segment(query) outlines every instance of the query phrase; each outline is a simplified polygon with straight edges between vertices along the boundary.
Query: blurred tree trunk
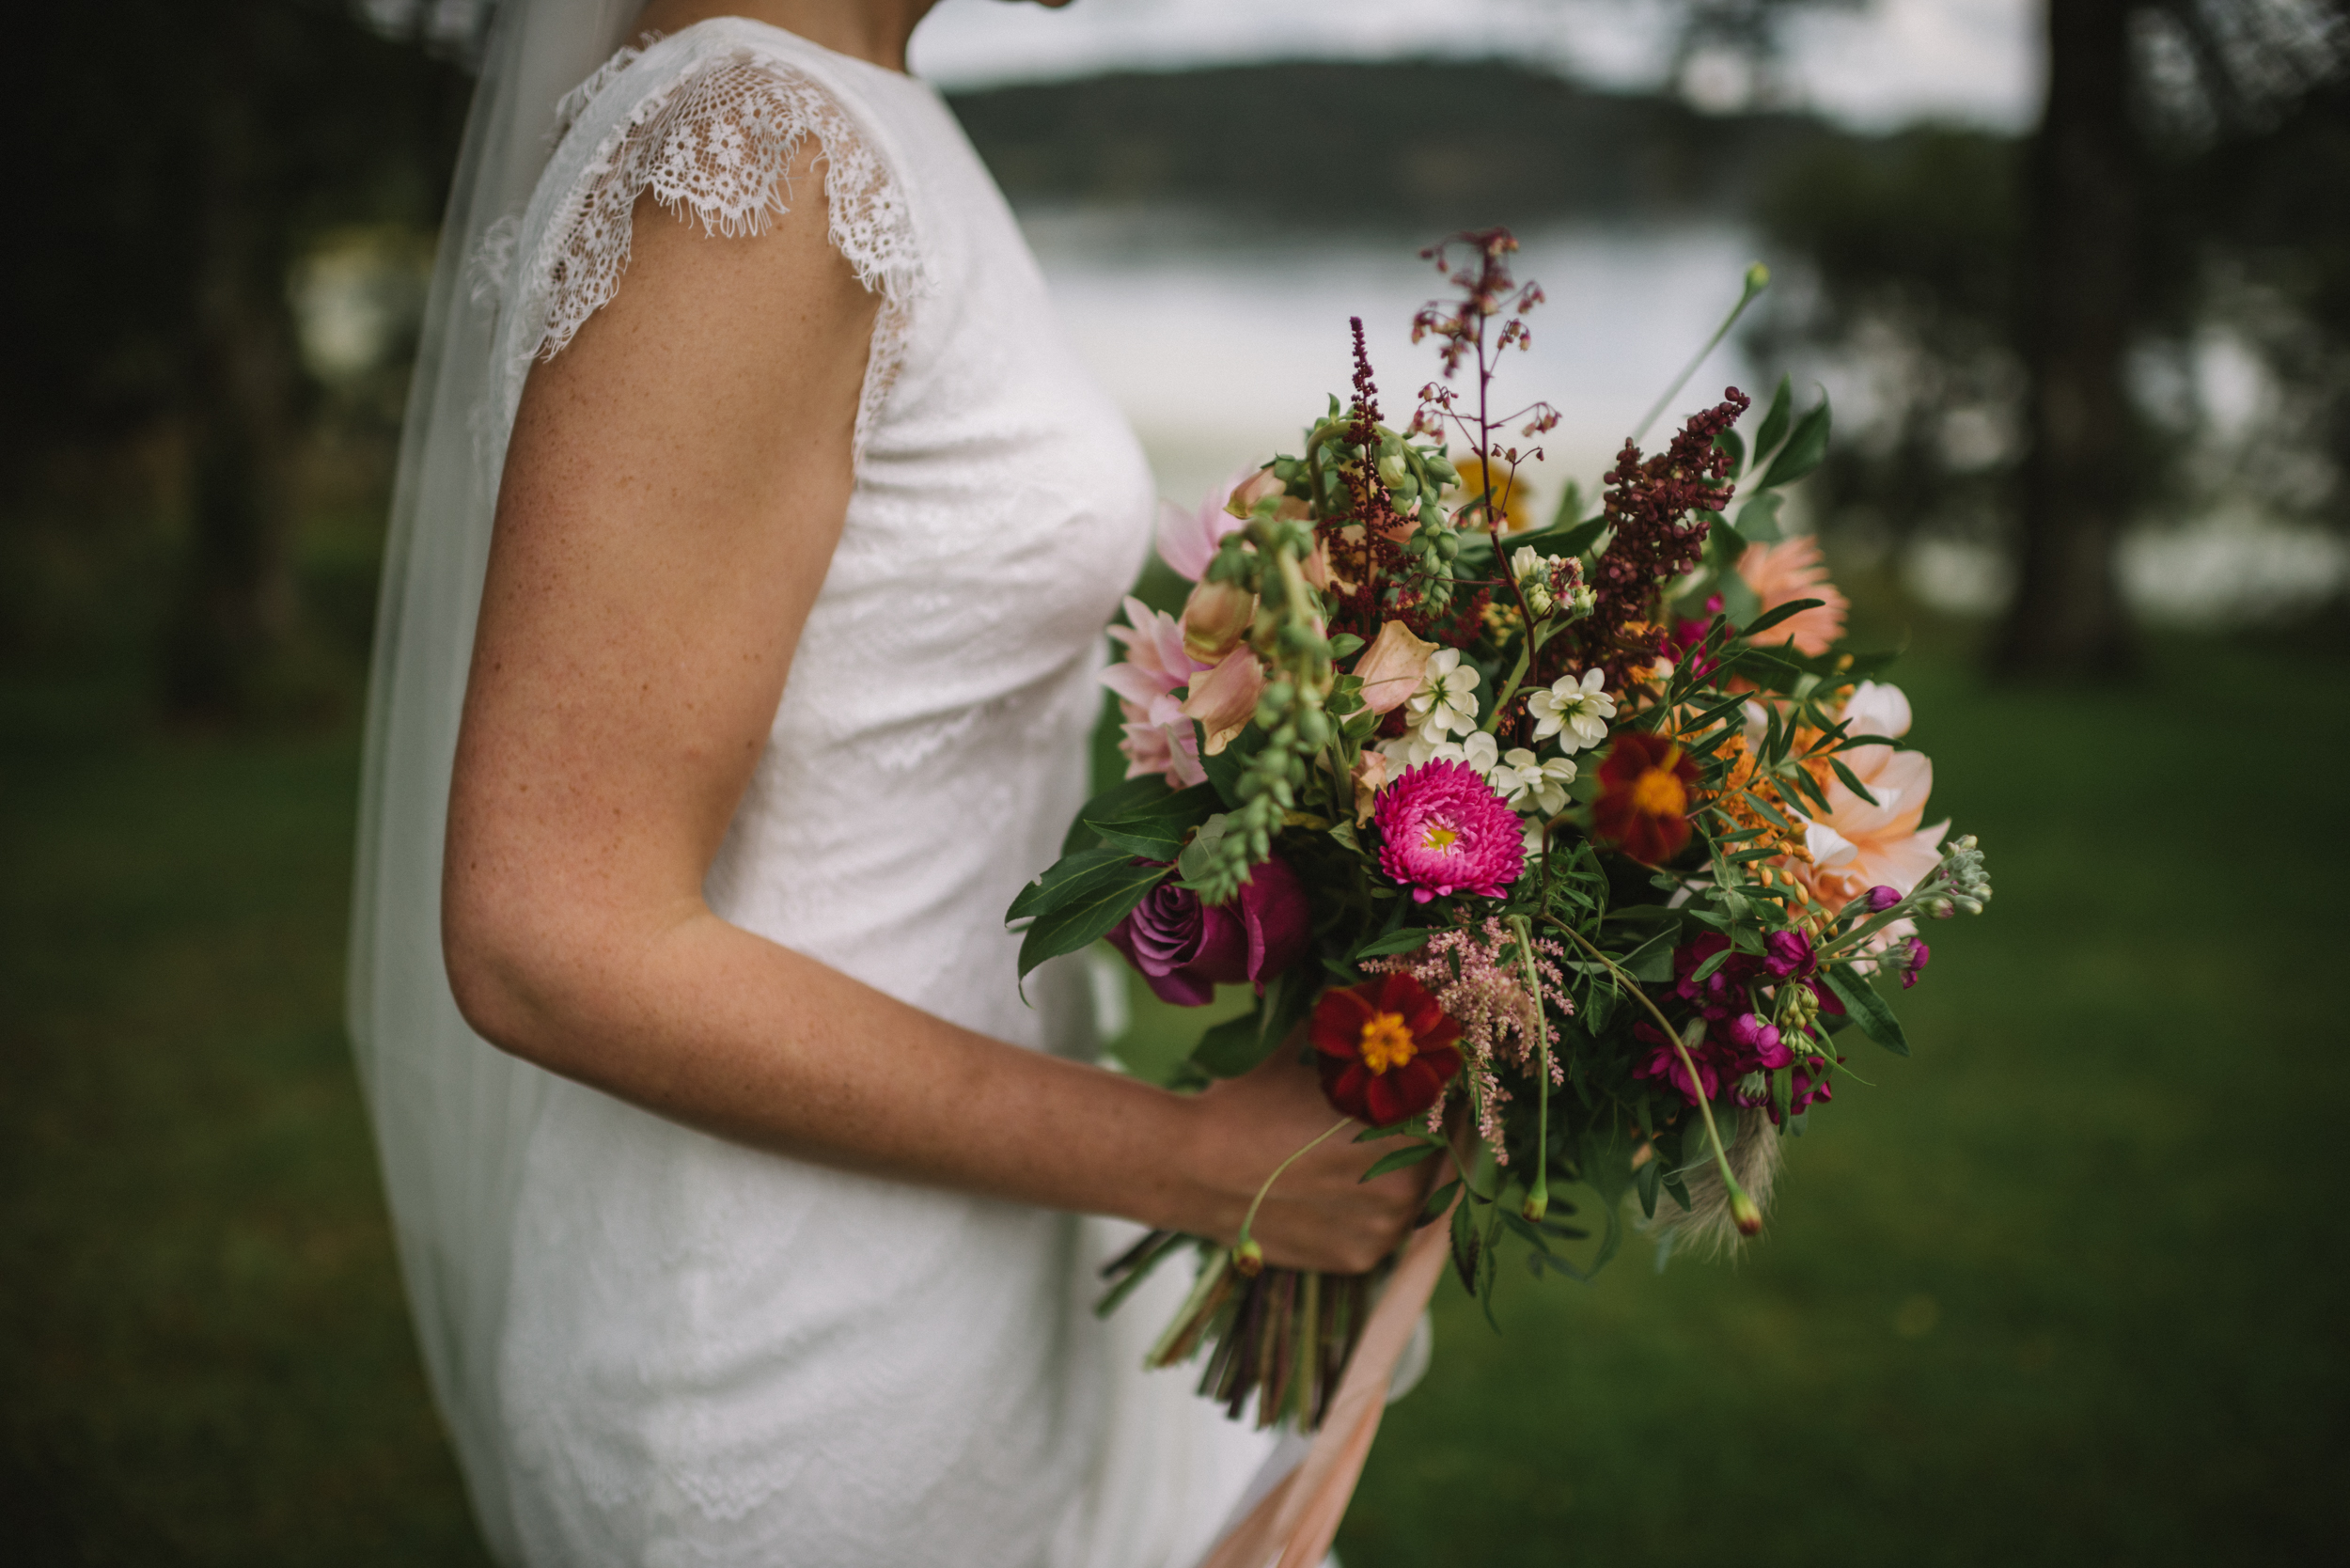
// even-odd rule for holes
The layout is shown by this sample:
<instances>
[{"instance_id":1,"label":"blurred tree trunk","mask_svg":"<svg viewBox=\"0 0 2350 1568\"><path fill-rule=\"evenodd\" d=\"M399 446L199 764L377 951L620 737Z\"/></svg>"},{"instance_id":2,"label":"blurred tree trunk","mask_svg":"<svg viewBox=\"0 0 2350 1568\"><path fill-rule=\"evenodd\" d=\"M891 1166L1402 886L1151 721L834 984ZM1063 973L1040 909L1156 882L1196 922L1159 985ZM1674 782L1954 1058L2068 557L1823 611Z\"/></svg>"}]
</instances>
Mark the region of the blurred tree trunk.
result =
<instances>
[{"instance_id":1,"label":"blurred tree trunk","mask_svg":"<svg viewBox=\"0 0 2350 1568\"><path fill-rule=\"evenodd\" d=\"M162 694L167 713L180 718L226 721L251 712L262 676L291 633L295 612L288 472L293 455L299 372L286 287L286 265L256 84L246 79L256 53L228 17L250 18L251 7L226 9L212 57L193 67L212 73L212 90L201 99L201 163L194 332L185 417L191 441L190 534L179 595L163 651Z\"/></svg>"},{"instance_id":2,"label":"blurred tree trunk","mask_svg":"<svg viewBox=\"0 0 2350 1568\"><path fill-rule=\"evenodd\" d=\"M2047 95L2028 173L2029 247L2023 324L2030 380L2030 447L2023 470L2021 570L2016 595L1995 649L1995 666L2011 677L2111 676L2132 664L2132 641L2115 570L2115 546L2132 503L2131 425L2123 368L2137 304L2134 249L2142 238L2140 161L2131 118L2130 0L2047 0Z\"/></svg>"}]
</instances>

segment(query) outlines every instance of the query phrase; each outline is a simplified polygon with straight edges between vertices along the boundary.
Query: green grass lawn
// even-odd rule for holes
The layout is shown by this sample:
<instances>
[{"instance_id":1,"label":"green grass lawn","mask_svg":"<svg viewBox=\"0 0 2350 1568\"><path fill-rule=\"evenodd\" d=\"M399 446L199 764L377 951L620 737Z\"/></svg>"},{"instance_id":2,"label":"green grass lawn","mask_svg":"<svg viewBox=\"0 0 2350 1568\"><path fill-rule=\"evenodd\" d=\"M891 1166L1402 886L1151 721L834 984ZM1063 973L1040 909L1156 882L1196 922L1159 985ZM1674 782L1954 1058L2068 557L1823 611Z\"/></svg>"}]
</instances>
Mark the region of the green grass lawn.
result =
<instances>
[{"instance_id":1,"label":"green grass lawn","mask_svg":"<svg viewBox=\"0 0 2350 1568\"><path fill-rule=\"evenodd\" d=\"M1999 896L1988 917L1935 926L1935 963L1907 1003L1911 1060L1856 1046L1868 1078L1811 1121L1764 1240L1735 1265L1678 1262L1659 1277L1636 1240L1593 1288L1505 1276L1497 1338L1450 1285L1440 1292L1435 1371L1390 1417L1340 1544L1349 1568L1453 1564L2299 1562L2342 1534L2343 1253L2336 1130L2350 1113L2349 1032L2331 1015L2348 851L2332 830L2350 751L2349 661L2207 645L2172 651L2129 693L1995 694L1953 662L1920 661L1906 674L1945 808L1985 841ZM356 751L349 738L235 743L142 738L117 692L18 680L0 684L0 1522L11 1561L461 1564L480 1560L410 1343L337 1002ZM1164 1051L1199 1020L1146 1009L1128 1052Z\"/></svg>"}]
</instances>

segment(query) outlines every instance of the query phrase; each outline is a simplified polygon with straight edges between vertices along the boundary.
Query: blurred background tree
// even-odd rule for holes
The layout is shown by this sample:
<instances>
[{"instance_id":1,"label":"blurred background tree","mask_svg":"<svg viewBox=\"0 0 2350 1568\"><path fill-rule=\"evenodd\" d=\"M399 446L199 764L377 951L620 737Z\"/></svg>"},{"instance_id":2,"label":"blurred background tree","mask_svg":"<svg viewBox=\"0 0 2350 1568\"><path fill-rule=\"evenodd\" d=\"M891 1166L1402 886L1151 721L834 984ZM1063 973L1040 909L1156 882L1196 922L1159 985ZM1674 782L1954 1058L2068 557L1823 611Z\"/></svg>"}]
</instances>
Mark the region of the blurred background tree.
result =
<instances>
[{"instance_id":1,"label":"blurred background tree","mask_svg":"<svg viewBox=\"0 0 2350 1568\"><path fill-rule=\"evenodd\" d=\"M1990 655L2012 677L2117 675L2133 666L2134 648L2115 553L2130 526L2223 503L2339 525L2350 501L2344 402L2345 290L2341 188L2350 12L2339 0L2052 0L2045 9L2047 86L2040 127L2022 146L1988 132L1929 128L1817 145L1780 168L1761 211L1764 233L1808 259L1816 290L1762 330L1764 350L1871 366L1872 418L1834 458L1821 502L1831 525L1876 538L1935 534L2013 542L2014 588ZM2274 411L2230 451L2199 397L2194 362L2218 337L2250 349L2280 393Z\"/></svg>"},{"instance_id":2,"label":"blurred background tree","mask_svg":"<svg viewBox=\"0 0 2350 1568\"><path fill-rule=\"evenodd\" d=\"M364 15L340 0L80 0L37 9L20 22L23 49L41 65L6 97L11 145L39 152L18 160L15 196L27 222L8 252L8 370L0 419L8 602L0 605L0 638L88 649L92 626L134 624L152 651L156 693L169 715L208 722L244 718L306 678L291 658L303 623L292 550L312 452L336 425L328 379L304 356L293 313L298 266L335 235L428 236L437 221L469 86L442 48L417 49L419 19ZM375 408L377 436L395 415ZM405 358L396 341L380 357Z\"/></svg>"}]
</instances>

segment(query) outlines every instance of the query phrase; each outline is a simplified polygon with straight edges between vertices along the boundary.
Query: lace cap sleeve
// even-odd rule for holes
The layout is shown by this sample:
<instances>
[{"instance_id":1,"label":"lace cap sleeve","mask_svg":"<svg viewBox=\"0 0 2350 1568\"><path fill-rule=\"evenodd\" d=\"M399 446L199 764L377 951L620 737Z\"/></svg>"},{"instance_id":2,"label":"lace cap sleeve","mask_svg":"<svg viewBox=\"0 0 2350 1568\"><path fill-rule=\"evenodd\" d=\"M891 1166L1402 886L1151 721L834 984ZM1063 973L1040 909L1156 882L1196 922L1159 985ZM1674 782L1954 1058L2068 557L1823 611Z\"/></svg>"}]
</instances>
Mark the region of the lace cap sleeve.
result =
<instances>
[{"instance_id":1,"label":"lace cap sleeve","mask_svg":"<svg viewBox=\"0 0 2350 1568\"><path fill-rule=\"evenodd\" d=\"M643 193L714 235L757 235L811 193L794 189L790 171L810 137L818 143L831 241L865 288L882 296L855 427L858 448L903 359L910 306L924 285L906 194L889 164L832 92L791 62L737 48L700 58L640 94L617 119L596 113L644 56L626 49L564 100L557 116L564 135L599 133L594 149L543 222L526 224L515 306L517 371L560 352L591 315L613 297L630 258L633 207Z\"/></svg>"}]
</instances>

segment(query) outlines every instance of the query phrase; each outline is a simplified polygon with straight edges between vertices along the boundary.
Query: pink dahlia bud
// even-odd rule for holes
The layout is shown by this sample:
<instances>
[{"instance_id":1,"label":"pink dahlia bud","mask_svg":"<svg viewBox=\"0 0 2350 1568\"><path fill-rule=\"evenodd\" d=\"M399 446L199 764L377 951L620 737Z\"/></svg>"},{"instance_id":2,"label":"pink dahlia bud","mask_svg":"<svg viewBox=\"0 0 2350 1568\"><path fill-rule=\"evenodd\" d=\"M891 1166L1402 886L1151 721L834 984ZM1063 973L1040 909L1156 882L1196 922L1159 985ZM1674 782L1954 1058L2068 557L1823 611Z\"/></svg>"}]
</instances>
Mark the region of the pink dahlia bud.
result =
<instances>
[{"instance_id":1,"label":"pink dahlia bud","mask_svg":"<svg viewBox=\"0 0 2350 1568\"><path fill-rule=\"evenodd\" d=\"M1384 714L1402 705L1418 691L1438 645L1417 636L1400 620L1386 620L1352 672L1362 682L1362 699L1371 712Z\"/></svg>"},{"instance_id":2,"label":"pink dahlia bud","mask_svg":"<svg viewBox=\"0 0 2350 1568\"><path fill-rule=\"evenodd\" d=\"M1286 488L1269 467L1257 470L1232 488L1226 502L1226 510L1232 515L1244 519L1248 517L1259 500L1283 494Z\"/></svg>"},{"instance_id":3,"label":"pink dahlia bud","mask_svg":"<svg viewBox=\"0 0 2350 1568\"><path fill-rule=\"evenodd\" d=\"M1236 583L1203 581L1193 587L1182 615L1183 647L1188 656L1204 664L1215 665L1237 645L1254 621L1257 610L1257 597Z\"/></svg>"},{"instance_id":4,"label":"pink dahlia bud","mask_svg":"<svg viewBox=\"0 0 2350 1568\"><path fill-rule=\"evenodd\" d=\"M1366 749L1358 758L1352 776L1357 826L1369 825L1375 808L1377 795L1386 781L1389 760L1383 752Z\"/></svg>"},{"instance_id":5,"label":"pink dahlia bud","mask_svg":"<svg viewBox=\"0 0 2350 1568\"><path fill-rule=\"evenodd\" d=\"M1408 768L1382 794L1373 815L1381 839L1380 866L1395 882L1412 888L1415 901L1422 902L1461 890L1496 898L1524 871L1524 827L1504 798L1465 763L1441 760Z\"/></svg>"},{"instance_id":6,"label":"pink dahlia bud","mask_svg":"<svg viewBox=\"0 0 2350 1568\"><path fill-rule=\"evenodd\" d=\"M1215 666L1195 677L1180 712L1186 717L1199 722L1205 733L1205 753L1216 756L1251 720L1265 684L1262 668L1254 651L1243 645L1232 650Z\"/></svg>"}]
</instances>

